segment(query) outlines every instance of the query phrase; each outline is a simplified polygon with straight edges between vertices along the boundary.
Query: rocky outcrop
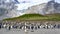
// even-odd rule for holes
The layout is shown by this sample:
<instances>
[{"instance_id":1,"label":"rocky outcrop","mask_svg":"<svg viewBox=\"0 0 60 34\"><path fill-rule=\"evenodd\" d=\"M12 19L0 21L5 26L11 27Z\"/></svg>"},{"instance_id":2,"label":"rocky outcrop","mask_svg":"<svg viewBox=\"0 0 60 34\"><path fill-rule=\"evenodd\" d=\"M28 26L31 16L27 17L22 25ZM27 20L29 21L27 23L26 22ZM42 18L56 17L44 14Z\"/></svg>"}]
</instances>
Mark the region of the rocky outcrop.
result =
<instances>
[{"instance_id":1,"label":"rocky outcrop","mask_svg":"<svg viewBox=\"0 0 60 34\"><path fill-rule=\"evenodd\" d=\"M17 17L21 15L23 14L15 9L17 9L17 7L14 2L10 1L9 2L5 2L5 0L0 0L0 20L7 18Z\"/></svg>"},{"instance_id":2,"label":"rocky outcrop","mask_svg":"<svg viewBox=\"0 0 60 34\"><path fill-rule=\"evenodd\" d=\"M44 14L43 8L44 9L46 5L45 3L42 4L33 6L28 8L25 12L27 14L35 13L38 14Z\"/></svg>"},{"instance_id":3,"label":"rocky outcrop","mask_svg":"<svg viewBox=\"0 0 60 34\"><path fill-rule=\"evenodd\" d=\"M60 13L60 4L52 0L52 1L47 2L49 3L45 3L33 6L28 8L25 13L28 14L34 13L39 14L45 15L46 14L51 14Z\"/></svg>"}]
</instances>

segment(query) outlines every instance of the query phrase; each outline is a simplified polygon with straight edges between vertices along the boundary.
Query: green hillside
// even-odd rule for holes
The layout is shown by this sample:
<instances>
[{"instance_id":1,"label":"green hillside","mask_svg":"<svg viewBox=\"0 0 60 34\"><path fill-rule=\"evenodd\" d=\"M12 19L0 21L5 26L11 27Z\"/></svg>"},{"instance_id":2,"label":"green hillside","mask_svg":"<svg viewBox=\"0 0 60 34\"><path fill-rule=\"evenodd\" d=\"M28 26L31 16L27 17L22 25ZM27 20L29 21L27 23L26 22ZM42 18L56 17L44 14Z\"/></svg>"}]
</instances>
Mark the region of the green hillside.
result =
<instances>
[{"instance_id":1,"label":"green hillside","mask_svg":"<svg viewBox=\"0 0 60 34\"><path fill-rule=\"evenodd\" d=\"M60 19L60 14L58 14L46 15L34 14L25 14L23 15L18 17L5 19L3 20L19 20L17 21L22 20L54 20L59 21Z\"/></svg>"}]
</instances>

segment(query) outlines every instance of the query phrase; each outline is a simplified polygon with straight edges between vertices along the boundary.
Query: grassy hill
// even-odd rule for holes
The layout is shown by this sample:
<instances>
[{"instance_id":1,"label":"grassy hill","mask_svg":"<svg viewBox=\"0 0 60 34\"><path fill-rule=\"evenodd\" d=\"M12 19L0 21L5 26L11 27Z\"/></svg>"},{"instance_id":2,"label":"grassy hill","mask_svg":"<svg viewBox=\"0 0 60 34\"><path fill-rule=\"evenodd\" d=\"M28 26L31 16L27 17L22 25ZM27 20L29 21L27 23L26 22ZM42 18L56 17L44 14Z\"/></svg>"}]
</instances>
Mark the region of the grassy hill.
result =
<instances>
[{"instance_id":1,"label":"grassy hill","mask_svg":"<svg viewBox=\"0 0 60 34\"><path fill-rule=\"evenodd\" d=\"M24 20L55 20L53 21L57 20L55 21L60 21L60 14L54 14L46 15L34 14L25 14L23 15L18 17L5 19L3 20L13 20L11 21L15 20L19 20L17 21Z\"/></svg>"}]
</instances>

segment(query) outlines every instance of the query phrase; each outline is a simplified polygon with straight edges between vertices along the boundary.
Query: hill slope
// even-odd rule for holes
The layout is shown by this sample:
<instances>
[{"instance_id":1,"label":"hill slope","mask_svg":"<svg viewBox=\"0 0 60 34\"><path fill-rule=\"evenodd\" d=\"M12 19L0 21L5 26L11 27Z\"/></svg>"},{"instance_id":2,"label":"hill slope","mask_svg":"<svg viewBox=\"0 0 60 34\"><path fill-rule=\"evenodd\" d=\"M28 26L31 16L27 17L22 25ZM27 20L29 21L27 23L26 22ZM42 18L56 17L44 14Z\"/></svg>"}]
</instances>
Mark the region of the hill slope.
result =
<instances>
[{"instance_id":1,"label":"hill slope","mask_svg":"<svg viewBox=\"0 0 60 34\"><path fill-rule=\"evenodd\" d=\"M24 12L27 14L32 14L30 13L34 14L33 13L45 15L46 14L51 14L60 13L60 3L55 2L55 1L52 0L46 3L44 3L37 5L30 7Z\"/></svg>"},{"instance_id":2,"label":"hill slope","mask_svg":"<svg viewBox=\"0 0 60 34\"><path fill-rule=\"evenodd\" d=\"M18 17L5 19L3 20L8 20L15 21L26 20L58 20L59 22L60 18L59 14L57 14L47 15L43 16L45 15L35 14L26 14Z\"/></svg>"}]
</instances>

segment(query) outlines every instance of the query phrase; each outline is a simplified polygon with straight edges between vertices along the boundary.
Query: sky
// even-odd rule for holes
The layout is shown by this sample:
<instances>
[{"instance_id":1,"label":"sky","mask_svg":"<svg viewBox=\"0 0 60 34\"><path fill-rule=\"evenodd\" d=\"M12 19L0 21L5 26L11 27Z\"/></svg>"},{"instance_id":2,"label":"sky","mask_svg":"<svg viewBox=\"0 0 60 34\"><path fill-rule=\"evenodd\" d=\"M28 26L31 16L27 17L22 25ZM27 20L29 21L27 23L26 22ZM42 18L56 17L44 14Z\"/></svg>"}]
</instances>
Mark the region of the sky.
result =
<instances>
[{"instance_id":1,"label":"sky","mask_svg":"<svg viewBox=\"0 0 60 34\"><path fill-rule=\"evenodd\" d=\"M17 10L21 10L26 9L29 7L36 5L43 3L46 3L51 0L17 0L19 3L15 5L19 6L18 7ZM60 0L54 0L59 3L60 3ZM16 0L15 0L15 1L16 1Z\"/></svg>"}]
</instances>

